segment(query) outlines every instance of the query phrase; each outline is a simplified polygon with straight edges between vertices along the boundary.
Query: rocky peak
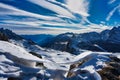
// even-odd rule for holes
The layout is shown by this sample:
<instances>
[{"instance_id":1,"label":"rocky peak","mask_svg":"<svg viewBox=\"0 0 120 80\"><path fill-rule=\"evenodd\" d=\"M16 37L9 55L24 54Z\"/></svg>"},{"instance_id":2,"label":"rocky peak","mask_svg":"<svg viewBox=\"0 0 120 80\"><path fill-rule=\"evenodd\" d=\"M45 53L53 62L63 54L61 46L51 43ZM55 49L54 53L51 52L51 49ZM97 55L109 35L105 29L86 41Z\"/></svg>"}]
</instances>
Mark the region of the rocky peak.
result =
<instances>
[{"instance_id":1,"label":"rocky peak","mask_svg":"<svg viewBox=\"0 0 120 80\"><path fill-rule=\"evenodd\" d=\"M108 39L110 30L105 30L100 33L101 37L102 40L105 41Z\"/></svg>"},{"instance_id":2,"label":"rocky peak","mask_svg":"<svg viewBox=\"0 0 120 80\"><path fill-rule=\"evenodd\" d=\"M58 42L64 42L69 41L73 38L75 34L73 33L71 33L67 32L69 33L64 33L59 35L55 37L55 41Z\"/></svg>"},{"instance_id":3,"label":"rocky peak","mask_svg":"<svg viewBox=\"0 0 120 80\"><path fill-rule=\"evenodd\" d=\"M10 30L8 29L0 28L0 33L4 35L9 39L21 40L24 39L20 36L16 34Z\"/></svg>"},{"instance_id":4,"label":"rocky peak","mask_svg":"<svg viewBox=\"0 0 120 80\"><path fill-rule=\"evenodd\" d=\"M109 35L108 41L112 43L115 43L120 44L120 26L116 27L114 27L114 28L110 30Z\"/></svg>"}]
</instances>

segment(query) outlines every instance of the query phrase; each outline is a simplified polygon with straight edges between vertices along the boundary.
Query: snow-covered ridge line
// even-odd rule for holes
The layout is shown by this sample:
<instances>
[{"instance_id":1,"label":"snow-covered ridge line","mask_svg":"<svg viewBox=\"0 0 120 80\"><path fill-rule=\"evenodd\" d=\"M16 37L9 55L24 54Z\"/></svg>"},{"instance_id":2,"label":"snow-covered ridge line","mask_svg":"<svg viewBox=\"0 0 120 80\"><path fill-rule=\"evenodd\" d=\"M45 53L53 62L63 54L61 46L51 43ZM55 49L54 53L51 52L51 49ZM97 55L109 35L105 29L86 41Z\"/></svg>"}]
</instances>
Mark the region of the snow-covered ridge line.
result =
<instances>
[{"instance_id":1,"label":"snow-covered ridge line","mask_svg":"<svg viewBox=\"0 0 120 80\"><path fill-rule=\"evenodd\" d=\"M69 62L59 63L60 64L73 64L78 62L82 60L89 59L97 55L112 55L112 53L102 52L97 52L87 51L85 52L84 52L76 56L75 56L73 60Z\"/></svg>"},{"instance_id":2,"label":"snow-covered ridge line","mask_svg":"<svg viewBox=\"0 0 120 80\"><path fill-rule=\"evenodd\" d=\"M0 52L4 53L4 55L7 55L10 58L15 61L17 60L20 60L16 62L20 62L21 63L21 62L24 63L24 61L26 61L26 64L30 62L40 62L40 63L43 63L43 62L46 63L47 62L47 63L50 63L52 61L44 60L44 59L41 59L27 52L27 51L22 48L22 47L17 46L13 44L5 41L0 41ZM24 60L22 61L22 60ZM34 65L35 65L35 64Z\"/></svg>"}]
</instances>

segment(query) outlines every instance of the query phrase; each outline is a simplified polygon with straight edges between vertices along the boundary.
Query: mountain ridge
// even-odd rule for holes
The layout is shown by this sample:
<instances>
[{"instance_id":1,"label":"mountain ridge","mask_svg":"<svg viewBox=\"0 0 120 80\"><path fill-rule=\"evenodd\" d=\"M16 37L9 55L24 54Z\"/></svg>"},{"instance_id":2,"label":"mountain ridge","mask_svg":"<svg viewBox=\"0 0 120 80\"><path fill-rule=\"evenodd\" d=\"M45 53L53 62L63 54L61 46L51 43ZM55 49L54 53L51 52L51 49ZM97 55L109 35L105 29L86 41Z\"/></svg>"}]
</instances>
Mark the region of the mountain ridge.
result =
<instances>
[{"instance_id":1,"label":"mountain ridge","mask_svg":"<svg viewBox=\"0 0 120 80\"><path fill-rule=\"evenodd\" d=\"M68 33L64 33L59 35L55 37L53 43L46 45L46 47L58 50L60 49L62 51L68 51L73 50L73 52L77 53L76 52L78 51L79 52L79 50L77 50L77 48L80 48L84 50L84 49L87 50L100 51L104 52L104 51L108 52L106 51L111 52L120 52L120 48L116 47L119 46L120 46L120 41L119 43L120 39L119 35L120 31L120 26L116 27L115 27L110 30L105 30L100 33L94 32L84 33L80 34ZM70 34L71 36L68 35ZM74 50L75 48L76 50ZM71 51L70 53L72 53Z\"/></svg>"}]
</instances>

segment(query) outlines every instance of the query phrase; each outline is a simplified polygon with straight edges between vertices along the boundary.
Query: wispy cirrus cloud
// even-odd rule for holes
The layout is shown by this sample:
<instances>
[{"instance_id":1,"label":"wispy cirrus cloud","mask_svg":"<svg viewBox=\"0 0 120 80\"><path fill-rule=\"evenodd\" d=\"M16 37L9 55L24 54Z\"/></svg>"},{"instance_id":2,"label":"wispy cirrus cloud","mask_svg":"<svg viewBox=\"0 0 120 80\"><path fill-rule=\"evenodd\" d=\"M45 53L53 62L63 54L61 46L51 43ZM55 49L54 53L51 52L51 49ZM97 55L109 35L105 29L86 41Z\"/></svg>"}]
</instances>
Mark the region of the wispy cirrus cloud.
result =
<instances>
[{"instance_id":1,"label":"wispy cirrus cloud","mask_svg":"<svg viewBox=\"0 0 120 80\"><path fill-rule=\"evenodd\" d=\"M46 0L27 0L29 1L40 6L50 10L57 13L57 14L70 18L74 18L74 15L70 12L63 8L55 4L53 4Z\"/></svg>"},{"instance_id":2,"label":"wispy cirrus cloud","mask_svg":"<svg viewBox=\"0 0 120 80\"><path fill-rule=\"evenodd\" d=\"M117 11L118 10L119 12L120 8L120 4L118 5L114 8L114 9L110 11L106 19L106 21L109 21L111 17L112 17L116 10Z\"/></svg>"},{"instance_id":3,"label":"wispy cirrus cloud","mask_svg":"<svg viewBox=\"0 0 120 80\"><path fill-rule=\"evenodd\" d=\"M61 6L62 6L66 9L71 12L80 14L82 16L88 16L91 14L88 13L89 9L88 10L89 6L89 3L91 3L87 0L64 0L65 3L58 2L55 0L45 0L47 1L55 3L60 5Z\"/></svg>"},{"instance_id":4,"label":"wispy cirrus cloud","mask_svg":"<svg viewBox=\"0 0 120 80\"><path fill-rule=\"evenodd\" d=\"M2 3L0 3L0 8L3 8L9 11L10 12L2 11L1 10L0 15L20 15L18 16L22 15L20 16L26 16L33 17L45 20L62 20L60 18L48 16L45 16L38 14L33 13L19 9L15 7Z\"/></svg>"},{"instance_id":5,"label":"wispy cirrus cloud","mask_svg":"<svg viewBox=\"0 0 120 80\"><path fill-rule=\"evenodd\" d=\"M117 0L111 0L107 3L110 4L111 4L115 2Z\"/></svg>"},{"instance_id":6,"label":"wispy cirrus cloud","mask_svg":"<svg viewBox=\"0 0 120 80\"><path fill-rule=\"evenodd\" d=\"M91 15L88 13L89 9L89 5L90 1L86 0L73 0L75 1L71 0L65 0L65 3L62 3L55 0L40 0L42 1L36 0L27 0L42 7L57 13L59 15L56 15L56 16L64 18L69 18L73 20L75 20L81 22L81 24L86 22L90 23L88 19L86 18ZM81 17L80 18L82 19L79 19L79 17L80 15ZM79 15L74 15L77 14Z\"/></svg>"},{"instance_id":7,"label":"wispy cirrus cloud","mask_svg":"<svg viewBox=\"0 0 120 80\"><path fill-rule=\"evenodd\" d=\"M34 27L29 25L19 24L21 25L15 24L9 24L5 23L7 24L0 24L0 28L4 26L4 28L6 28L12 30L14 31L12 32L16 32L15 33L23 35L23 34L28 35L29 35L33 34L31 35L36 34L52 34L57 35L61 33L71 32L76 33L84 33L93 31L100 32L106 29L110 29L110 28L106 26L106 28L103 24L103 26L98 25L94 25L86 26L80 25L78 26L82 28L80 29L66 28L68 27L63 28L59 27L61 28L57 27L52 27L54 28L50 27L41 26L39 27Z\"/></svg>"},{"instance_id":8,"label":"wispy cirrus cloud","mask_svg":"<svg viewBox=\"0 0 120 80\"><path fill-rule=\"evenodd\" d=\"M65 3L58 2L57 0L25 0L30 4L40 6L44 8L54 12L58 14L48 15L46 15L46 16L39 13L30 12L26 10L24 10L16 6L4 3L0 3L0 16L1 18L0 23L0 27L4 27L10 29L11 29L15 32L19 34L56 34L68 32L82 33L86 32L95 31L100 31L106 29L108 29L108 27L105 27L91 23L89 22L90 21L86 18L91 15L87 12L89 12L89 1L87 0L65 0ZM82 25L86 22L88 22L90 23L89 25ZM14 0L14 2L17 1L19 0ZM29 7L32 8L34 9L34 7ZM77 22L73 21L76 20ZM28 4L27 6L29 6ZM40 8L39 6L38 8Z\"/></svg>"},{"instance_id":9,"label":"wispy cirrus cloud","mask_svg":"<svg viewBox=\"0 0 120 80\"><path fill-rule=\"evenodd\" d=\"M88 10L89 6L89 1L85 0L66 0L66 4L70 10L74 12L75 13L77 13L84 16L89 16Z\"/></svg>"}]
</instances>

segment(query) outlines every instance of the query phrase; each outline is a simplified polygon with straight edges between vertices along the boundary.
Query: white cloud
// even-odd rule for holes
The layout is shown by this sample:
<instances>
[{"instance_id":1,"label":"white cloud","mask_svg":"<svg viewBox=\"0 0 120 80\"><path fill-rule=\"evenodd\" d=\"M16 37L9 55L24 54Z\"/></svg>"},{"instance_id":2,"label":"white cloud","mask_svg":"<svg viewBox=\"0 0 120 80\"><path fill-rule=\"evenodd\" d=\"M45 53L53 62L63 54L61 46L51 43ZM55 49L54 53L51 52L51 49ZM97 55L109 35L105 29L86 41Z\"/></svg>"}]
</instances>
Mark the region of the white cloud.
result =
<instances>
[{"instance_id":1,"label":"white cloud","mask_svg":"<svg viewBox=\"0 0 120 80\"><path fill-rule=\"evenodd\" d=\"M106 21L109 21L110 19L113 15L115 11L120 9L120 3L119 5L115 7L112 11L110 11L106 19Z\"/></svg>"},{"instance_id":2,"label":"white cloud","mask_svg":"<svg viewBox=\"0 0 120 80\"><path fill-rule=\"evenodd\" d=\"M80 13L78 14L85 16L89 16L88 11L89 5L89 1L85 0L66 0L66 3L69 9L74 12L76 13Z\"/></svg>"},{"instance_id":3,"label":"white cloud","mask_svg":"<svg viewBox=\"0 0 120 80\"><path fill-rule=\"evenodd\" d=\"M61 19L57 17L45 16L42 15L29 12L16 8L12 6L1 3L0 2L0 7L10 10L9 12L3 12L5 11L0 12L0 15L12 15L25 16L34 17L40 19L38 18L45 20L57 20L61 21Z\"/></svg>"},{"instance_id":4,"label":"white cloud","mask_svg":"<svg viewBox=\"0 0 120 80\"><path fill-rule=\"evenodd\" d=\"M22 21L10 20L3 20L5 21L0 21L2 22L10 24L25 25L32 26L39 26L40 25L39 22L35 21L24 21L20 20Z\"/></svg>"},{"instance_id":5,"label":"white cloud","mask_svg":"<svg viewBox=\"0 0 120 80\"><path fill-rule=\"evenodd\" d=\"M115 2L117 0L111 0L107 3L110 4L111 4Z\"/></svg>"},{"instance_id":6,"label":"white cloud","mask_svg":"<svg viewBox=\"0 0 120 80\"><path fill-rule=\"evenodd\" d=\"M87 20L87 16L89 16L88 11L89 6L89 2L86 1L88 0L66 0L66 3L61 3L54 0L46 1L48 0L27 0L29 1L43 7L55 12L59 14L58 15L52 16L45 16L38 14L34 13L19 9L15 7L2 3L0 3L0 8L3 8L7 10L7 12L5 11L0 11L0 14L1 18L5 18L3 19L5 20L1 20L0 23L0 28L1 26L6 28L11 29L15 32L19 34L58 34L68 32L82 33L86 32L95 31L101 31L108 28L109 27L103 27L100 25L96 25L91 23ZM68 18L72 19L76 17L73 13L77 13L81 15L83 19L82 18L81 23L75 23L71 21L67 22L67 20L62 19L62 17L67 18ZM23 19L19 18L16 19L7 15L23 16L27 17ZM84 25L84 21L86 21L91 24L86 26L82 25L83 23ZM44 26L44 24L47 25L49 26ZM5 16L8 16L6 19ZM39 19L43 19L44 20L39 20ZM55 2L57 4L54 4ZM10 19L7 18L10 17ZM52 3L53 1L54 3ZM60 5L57 5L58 4ZM63 6L60 6L61 5ZM3 17L2 16L3 14Z\"/></svg>"},{"instance_id":7,"label":"white cloud","mask_svg":"<svg viewBox=\"0 0 120 80\"><path fill-rule=\"evenodd\" d=\"M57 5L53 4L48 1L44 0L28 0L31 2L45 8L57 13L58 14L62 15L69 18L74 18L74 17L71 12L70 12L63 8Z\"/></svg>"},{"instance_id":8,"label":"white cloud","mask_svg":"<svg viewBox=\"0 0 120 80\"><path fill-rule=\"evenodd\" d=\"M82 25L78 24L74 24L73 26L81 28L82 29L75 29L64 27L66 28L53 27L55 28L50 27L38 26L40 27L34 26L32 26L25 24L26 25L22 24L24 25L20 24L12 24L7 23L3 24L0 24L0 26L4 26L4 28L7 28L13 30L15 33L20 34L29 34L27 35L32 34L55 34L56 35L62 33L68 32L81 33L92 32L90 31L100 32L106 29L110 29L111 28L103 25L98 25L94 24L87 26Z\"/></svg>"},{"instance_id":9,"label":"white cloud","mask_svg":"<svg viewBox=\"0 0 120 80\"><path fill-rule=\"evenodd\" d=\"M35 34L52 34L57 35L61 33L71 32L76 33L85 33L93 31L98 32L100 32L106 29L99 29L101 28L95 29L88 28L79 30L67 29L68 28L64 29L59 29L61 28L55 29L47 29L46 27L46 30L36 30L38 29L34 30L30 29L20 30L12 30L15 32L19 34L28 34L26 35Z\"/></svg>"},{"instance_id":10,"label":"white cloud","mask_svg":"<svg viewBox=\"0 0 120 80\"><path fill-rule=\"evenodd\" d=\"M65 0L65 3L61 3L56 1L57 0L39 0L41 1L37 0L27 0L29 1L43 7L50 10L55 12L59 14L61 15L59 16L64 16L73 18L75 16L71 14L74 13L77 13L81 15L82 16L89 16L90 14L88 12L89 8L88 10L89 6L89 2L91 1L87 0ZM51 3L51 2L59 4L57 5ZM64 7L58 6L60 5L61 5ZM68 9L65 9L66 8ZM72 13L71 12L72 10Z\"/></svg>"}]
</instances>

